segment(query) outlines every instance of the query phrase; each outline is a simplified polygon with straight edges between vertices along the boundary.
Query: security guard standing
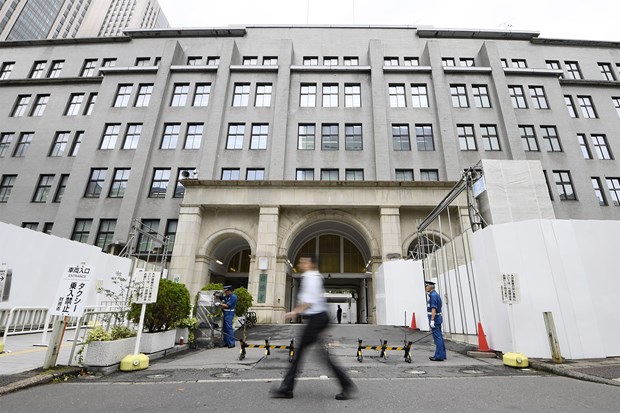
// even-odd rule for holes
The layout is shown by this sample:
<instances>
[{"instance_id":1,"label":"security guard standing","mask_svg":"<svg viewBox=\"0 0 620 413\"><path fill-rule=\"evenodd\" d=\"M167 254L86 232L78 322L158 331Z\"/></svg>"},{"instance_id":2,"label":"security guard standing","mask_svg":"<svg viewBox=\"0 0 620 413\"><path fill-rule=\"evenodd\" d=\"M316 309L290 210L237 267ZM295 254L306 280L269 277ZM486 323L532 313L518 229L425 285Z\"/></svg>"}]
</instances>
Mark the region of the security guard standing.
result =
<instances>
[{"instance_id":1,"label":"security guard standing","mask_svg":"<svg viewBox=\"0 0 620 413\"><path fill-rule=\"evenodd\" d=\"M237 296L232 291L232 285L224 286L225 296L220 305L223 311L223 340L224 346L231 348L235 347L234 331L232 325L237 303Z\"/></svg>"},{"instance_id":2,"label":"security guard standing","mask_svg":"<svg viewBox=\"0 0 620 413\"><path fill-rule=\"evenodd\" d=\"M427 311L429 322L436 348L434 356L428 357L432 361L444 361L446 358L446 351L441 329L442 319L442 301L440 296L436 290L435 292L435 283L431 281L425 281L425 289L427 293Z\"/></svg>"}]
</instances>

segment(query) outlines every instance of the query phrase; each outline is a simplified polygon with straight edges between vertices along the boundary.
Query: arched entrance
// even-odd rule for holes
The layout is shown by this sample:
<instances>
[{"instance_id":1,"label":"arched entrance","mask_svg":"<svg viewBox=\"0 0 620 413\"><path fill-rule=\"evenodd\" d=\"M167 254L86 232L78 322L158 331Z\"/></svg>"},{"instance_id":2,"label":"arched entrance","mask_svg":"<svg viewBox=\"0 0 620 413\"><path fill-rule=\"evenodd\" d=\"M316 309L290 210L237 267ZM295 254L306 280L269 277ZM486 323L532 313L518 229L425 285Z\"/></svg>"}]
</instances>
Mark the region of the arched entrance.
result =
<instances>
[{"instance_id":1,"label":"arched entrance","mask_svg":"<svg viewBox=\"0 0 620 413\"><path fill-rule=\"evenodd\" d=\"M319 260L319 270L323 276L331 322L336 322L336 312L339 304L343 310L342 323L367 323L368 317L368 289L373 275L368 269L371 261L371 253L368 244L362 235L353 227L345 223L331 220L324 220L304 227L290 243L288 258L291 263L287 276L287 284L290 289L290 308L294 307L301 275L296 266L299 257L306 253L315 254Z\"/></svg>"},{"instance_id":2,"label":"arched entrance","mask_svg":"<svg viewBox=\"0 0 620 413\"><path fill-rule=\"evenodd\" d=\"M249 276L252 251L250 245L246 239L236 234L228 234L219 236L213 243L208 254L209 257L206 283L220 283L224 285L232 285L234 288L243 287L247 288Z\"/></svg>"}]
</instances>

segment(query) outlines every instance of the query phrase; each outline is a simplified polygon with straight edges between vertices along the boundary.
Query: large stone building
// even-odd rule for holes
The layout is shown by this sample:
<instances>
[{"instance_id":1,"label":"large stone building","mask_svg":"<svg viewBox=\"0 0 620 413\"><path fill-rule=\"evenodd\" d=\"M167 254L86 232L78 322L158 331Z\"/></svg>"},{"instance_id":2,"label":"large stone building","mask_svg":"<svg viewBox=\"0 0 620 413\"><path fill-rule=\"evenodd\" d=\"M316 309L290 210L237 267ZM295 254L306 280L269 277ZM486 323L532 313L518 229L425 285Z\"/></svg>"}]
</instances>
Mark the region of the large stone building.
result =
<instances>
[{"instance_id":1,"label":"large stone building","mask_svg":"<svg viewBox=\"0 0 620 413\"><path fill-rule=\"evenodd\" d=\"M126 29L136 29L165 28L169 27L167 20L156 0L0 0L0 40L26 40L86 37L119 36Z\"/></svg>"},{"instance_id":2,"label":"large stone building","mask_svg":"<svg viewBox=\"0 0 620 413\"><path fill-rule=\"evenodd\" d=\"M425 29L406 27L235 27L217 29L163 30L129 30L124 37L0 43L0 220L106 248L113 242L126 243L136 218L152 231L176 238L170 264L170 276L184 281L193 293L212 280L248 286L261 320L279 322L292 303L297 283L294 262L300 252L318 252L328 288L354 291L360 322L373 322L373 273L383 261L408 255L417 241L417 224L440 202L464 171L482 159L540 161L555 218L614 220L620 219L620 168L613 155L620 153L620 85L619 81L620 43L541 39L537 33ZM152 254L153 243L143 236L136 245L137 253ZM433 237L447 236L432 228Z\"/></svg>"}]
</instances>

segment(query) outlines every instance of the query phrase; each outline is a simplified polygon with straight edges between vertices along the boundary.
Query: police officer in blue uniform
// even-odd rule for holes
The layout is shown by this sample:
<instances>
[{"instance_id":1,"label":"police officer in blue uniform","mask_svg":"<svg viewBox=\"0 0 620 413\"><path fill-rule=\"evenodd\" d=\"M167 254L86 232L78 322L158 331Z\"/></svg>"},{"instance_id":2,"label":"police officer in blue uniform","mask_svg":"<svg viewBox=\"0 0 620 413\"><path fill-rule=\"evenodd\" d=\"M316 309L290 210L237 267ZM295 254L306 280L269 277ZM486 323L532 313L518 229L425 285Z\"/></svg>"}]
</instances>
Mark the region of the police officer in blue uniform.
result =
<instances>
[{"instance_id":1,"label":"police officer in blue uniform","mask_svg":"<svg viewBox=\"0 0 620 413\"><path fill-rule=\"evenodd\" d=\"M225 295L220 305L223 311L223 340L224 346L231 348L235 347L234 331L232 325L237 303L237 296L232 291L232 285L224 286Z\"/></svg>"},{"instance_id":2,"label":"police officer in blue uniform","mask_svg":"<svg viewBox=\"0 0 620 413\"><path fill-rule=\"evenodd\" d=\"M446 358L446 351L441 329L442 319L442 301L440 296L435 289L435 283L431 281L425 281L425 287L427 294L427 311L429 322L436 348L434 356L428 357L432 361L444 361Z\"/></svg>"}]
</instances>

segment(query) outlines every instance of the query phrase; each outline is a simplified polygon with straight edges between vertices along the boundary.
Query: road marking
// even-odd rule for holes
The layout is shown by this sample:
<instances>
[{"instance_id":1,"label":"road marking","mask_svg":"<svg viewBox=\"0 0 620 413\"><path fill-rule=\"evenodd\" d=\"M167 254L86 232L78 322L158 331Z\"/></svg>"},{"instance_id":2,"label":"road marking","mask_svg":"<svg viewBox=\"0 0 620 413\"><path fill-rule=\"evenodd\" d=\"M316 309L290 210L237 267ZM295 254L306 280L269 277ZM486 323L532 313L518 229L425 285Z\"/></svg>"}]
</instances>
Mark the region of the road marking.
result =
<instances>
[{"instance_id":1,"label":"road marking","mask_svg":"<svg viewBox=\"0 0 620 413\"><path fill-rule=\"evenodd\" d=\"M21 350L15 351L7 352L0 354L0 357L13 356L32 353L38 352L45 351L49 348L46 347L37 347L39 348ZM64 345L72 345L71 343L67 343ZM61 350L63 347L63 345L61 345Z\"/></svg>"}]
</instances>

